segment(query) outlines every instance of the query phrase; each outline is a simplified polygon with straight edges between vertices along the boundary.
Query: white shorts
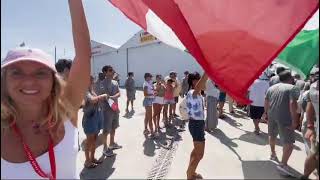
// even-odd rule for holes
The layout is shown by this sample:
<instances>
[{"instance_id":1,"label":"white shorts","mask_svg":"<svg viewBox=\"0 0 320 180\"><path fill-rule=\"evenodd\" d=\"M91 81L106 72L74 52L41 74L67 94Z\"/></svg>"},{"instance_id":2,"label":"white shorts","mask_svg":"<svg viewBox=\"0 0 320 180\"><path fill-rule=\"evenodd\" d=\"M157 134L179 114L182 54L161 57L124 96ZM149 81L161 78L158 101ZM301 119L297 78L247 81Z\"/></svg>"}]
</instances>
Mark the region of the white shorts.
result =
<instances>
[{"instance_id":1,"label":"white shorts","mask_svg":"<svg viewBox=\"0 0 320 180\"><path fill-rule=\"evenodd\" d=\"M164 103L164 97L160 97L156 96L153 102L153 104L159 104L163 105Z\"/></svg>"}]
</instances>

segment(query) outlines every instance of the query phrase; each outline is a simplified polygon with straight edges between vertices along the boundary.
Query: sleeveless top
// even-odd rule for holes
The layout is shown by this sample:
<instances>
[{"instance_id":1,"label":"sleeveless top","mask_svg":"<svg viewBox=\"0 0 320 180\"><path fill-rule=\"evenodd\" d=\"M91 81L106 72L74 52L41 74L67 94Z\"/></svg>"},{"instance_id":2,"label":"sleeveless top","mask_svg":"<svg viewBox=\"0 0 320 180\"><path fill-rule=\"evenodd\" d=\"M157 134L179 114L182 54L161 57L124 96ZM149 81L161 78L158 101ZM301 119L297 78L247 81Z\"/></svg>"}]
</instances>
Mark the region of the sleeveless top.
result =
<instances>
[{"instance_id":1,"label":"sleeveless top","mask_svg":"<svg viewBox=\"0 0 320 180\"><path fill-rule=\"evenodd\" d=\"M157 97L164 97L165 93L165 86L164 88L161 84L161 86L157 91ZM154 89L156 89L157 85L155 82Z\"/></svg>"},{"instance_id":2,"label":"sleeveless top","mask_svg":"<svg viewBox=\"0 0 320 180\"><path fill-rule=\"evenodd\" d=\"M55 158L56 164L56 173L57 171L56 178L59 179L79 179L79 172L76 171L76 165L78 149L78 132L76 126L75 128L69 119L64 123L65 131L65 135L61 142L54 147ZM5 160L1 157L1 179L44 179L37 174L31 165L29 161L21 163L12 163ZM45 173L49 173L51 171L48 151L36 158L38 163L41 168Z\"/></svg>"}]
</instances>

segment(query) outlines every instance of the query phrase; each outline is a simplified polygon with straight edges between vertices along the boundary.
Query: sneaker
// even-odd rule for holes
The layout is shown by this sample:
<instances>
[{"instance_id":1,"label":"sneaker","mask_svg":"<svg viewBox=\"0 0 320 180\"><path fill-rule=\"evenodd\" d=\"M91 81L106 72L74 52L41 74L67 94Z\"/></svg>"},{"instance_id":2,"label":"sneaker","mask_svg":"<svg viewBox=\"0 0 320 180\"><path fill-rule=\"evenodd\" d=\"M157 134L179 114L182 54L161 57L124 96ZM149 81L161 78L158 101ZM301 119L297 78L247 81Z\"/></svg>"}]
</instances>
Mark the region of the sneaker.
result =
<instances>
[{"instance_id":1,"label":"sneaker","mask_svg":"<svg viewBox=\"0 0 320 180\"><path fill-rule=\"evenodd\" d=\"M277 168L279 171L281 175L285 176L289 176L294 177L295 176L291 171L289 167L287 165L279 164L277 167Z\"/></svg>"},{"instance_id":2,"label":"sneaker","mask_svg":"<svg viewBox=\"0 0 320 180\"><path fill-rule=\"evenodd\" d=\"M112 150L121 149L122 147L123 146L116 144L118 143L114 143L108 147Z\"/></svg>"},{"instance_id":3,"label":"sneaker","mask_svg":"<svg viewBox=\"0 0 320 180\"><path fill-rule=\"evenodd\" d=\"M103 154L107 157L111 157L117 154L113 153L113 151L112 150L108 148L108 149L103 152Z\"/></svg>"},{"instance_id":4,"label":"sneaker","mask_svg":"<svg viewBox=\"0 0 320 180\"><path fill-rule=\"evenodd\" d=\"M279 162L279 160L277 156L275 155L271 155L270 158L270 160L277 162Z\"/></svg>"},{"instance_id":5,"label":"sneaker","mask_svg":"<svg viewBox=\"0 0 320 180\"><path fill-rule=\"evenodd\" d=\"M174 113L173 117L179 117L179 115L175 114Z\"/></svg>"}]
</instances>

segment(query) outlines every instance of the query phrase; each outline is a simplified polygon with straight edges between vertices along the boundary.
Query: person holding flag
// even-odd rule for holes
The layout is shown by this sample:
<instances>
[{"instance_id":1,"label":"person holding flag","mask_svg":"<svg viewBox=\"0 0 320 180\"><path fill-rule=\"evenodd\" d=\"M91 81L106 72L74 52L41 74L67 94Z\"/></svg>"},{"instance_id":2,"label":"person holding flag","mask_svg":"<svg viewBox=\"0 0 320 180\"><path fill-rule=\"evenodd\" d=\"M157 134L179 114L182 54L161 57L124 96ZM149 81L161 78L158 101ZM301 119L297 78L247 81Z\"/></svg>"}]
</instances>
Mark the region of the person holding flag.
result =
<instances>
[{"instance_id":1,"label":"person holding flag","mask_svg":"<svg viewBox=\"0 0 320 180\"><path fill-rule=\"evenodd\" d=\"M76 169L76 163L78 150L77 133L77 119L72 119L72 114L78 111L90 81L90 60L91 52L89 32L83 7L81 0L68 0L71 17L72 29L75 51L75 56L69 76L65 85L57 74L53 58L49 55L40 49L22 48L10 50L1 65L1 126L2 130L1 137L1 179L38 179L42 178L51 179L79 179L79 174Z\"/></svg>"}]
</instances>

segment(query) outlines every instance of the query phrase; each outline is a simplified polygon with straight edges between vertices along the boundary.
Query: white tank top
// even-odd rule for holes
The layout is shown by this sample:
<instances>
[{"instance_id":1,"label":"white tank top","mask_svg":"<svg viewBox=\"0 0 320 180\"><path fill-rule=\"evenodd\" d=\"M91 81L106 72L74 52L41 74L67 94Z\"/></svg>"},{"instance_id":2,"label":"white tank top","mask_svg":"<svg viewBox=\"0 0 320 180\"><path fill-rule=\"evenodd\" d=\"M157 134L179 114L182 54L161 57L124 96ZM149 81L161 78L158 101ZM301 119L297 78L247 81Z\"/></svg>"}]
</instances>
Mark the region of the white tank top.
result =
<instances>
[{"instance_id":1,"label":"white tank top","mask_svg":"<svg viewBox=\"0 0 320 180\"><path fill-rule=\"evenodd\" d=\"M68 120L64 123L65 129L65 135L61 142L54 147L55 158L56 164L56 179L79 179L79 172L76 172L76 164L78 149L78 133L77 128L73 126L70 120ZM34 170L29 161L22 163L12 163L5 160L1 158L1 179L44 179L38 175ZM49 173L51 170L48 152L36 158L37 161L42 170L46 173Z\"/></svg>"}]
</instances>

